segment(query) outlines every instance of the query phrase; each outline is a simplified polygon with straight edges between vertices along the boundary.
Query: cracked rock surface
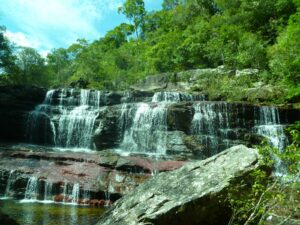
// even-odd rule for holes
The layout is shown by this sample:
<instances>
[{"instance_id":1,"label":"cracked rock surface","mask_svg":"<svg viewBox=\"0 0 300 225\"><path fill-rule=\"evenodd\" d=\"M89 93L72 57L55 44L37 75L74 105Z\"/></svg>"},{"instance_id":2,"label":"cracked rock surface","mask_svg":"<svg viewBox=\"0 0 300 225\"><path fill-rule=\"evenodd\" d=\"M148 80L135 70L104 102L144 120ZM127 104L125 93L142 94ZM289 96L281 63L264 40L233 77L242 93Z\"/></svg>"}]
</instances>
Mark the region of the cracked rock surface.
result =
<instances>
[{"instance_id":1,"label":"cracked rock surface","mask_svg":"<svg viewBox=\"0 0 300 225\"><path fill-rule=\"evenodd\" d=\"M238 145L233 147L205 160L189 163L177 170L170 172L161 173L144 183L116 202L112 208L103 215L97 225L144 225L148 224L175 225L183 224L187 225L194 224L203 224L207 225L212 224L227 224L230 216L230 211L228 206L222 197L230 185L239 179L245 178L248 173L260 166L259 159L260 157L257 150Z\"/></svg>"}]
</instances>

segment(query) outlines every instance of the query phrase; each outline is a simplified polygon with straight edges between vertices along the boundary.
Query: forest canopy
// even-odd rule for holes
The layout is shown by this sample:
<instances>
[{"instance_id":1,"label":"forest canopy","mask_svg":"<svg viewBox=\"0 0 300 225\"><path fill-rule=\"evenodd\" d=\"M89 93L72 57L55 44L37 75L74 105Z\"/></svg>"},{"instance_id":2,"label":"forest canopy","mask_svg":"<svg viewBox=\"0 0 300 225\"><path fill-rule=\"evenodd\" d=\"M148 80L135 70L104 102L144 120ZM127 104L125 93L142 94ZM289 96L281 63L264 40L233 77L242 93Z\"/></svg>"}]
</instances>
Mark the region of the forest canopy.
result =
<instances>
[{"instance_id":1,"label":"forest canopy","mask_svg":"<svg viewBox=\"0 0 300 225\"><path fill-rule=\"evenodd\" d=\"M83 39L78 40L67 48L53 49L45 59L35 49L16 46L5 37L5 26L0 26L0 84L33 84L48 87L54 87L67 86L73 81L80 79L86 80L91 88L119 90L126 89L131 84L148 75L167 72L175 72L192 69L203 68L214 68L220 66L233 70L249 68L258 69L261 74L261 78L273 83L283 83L296 87L300 80L300 0L164 0L160 11L146 12L143 0L127 0L119 9L119 13L124 14L128 19L129 23L123 23L106 33L106 35L91 43Z\"/></svg>"}]
</instances>

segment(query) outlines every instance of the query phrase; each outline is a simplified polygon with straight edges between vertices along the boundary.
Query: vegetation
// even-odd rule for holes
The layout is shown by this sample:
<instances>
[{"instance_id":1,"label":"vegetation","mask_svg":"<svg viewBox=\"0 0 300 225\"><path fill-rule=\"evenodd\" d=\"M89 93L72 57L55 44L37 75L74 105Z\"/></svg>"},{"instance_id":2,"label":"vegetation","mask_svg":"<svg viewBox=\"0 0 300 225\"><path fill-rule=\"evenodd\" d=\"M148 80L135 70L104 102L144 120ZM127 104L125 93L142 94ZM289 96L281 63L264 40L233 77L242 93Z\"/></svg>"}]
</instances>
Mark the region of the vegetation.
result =
<instances>
[{"instance_id":1,"label":"vegetation","mask_svg":"<svg viewBox=\"0 0 300 225\"><path fill-rule=\"evenodd\" d=\"M215 87L211 85L207 92L217 87L228 100L246 100L251 101L251 99L235 99L236 92L241 92L244 87L251 88L253 83L262 82L266 85L280 86L278 94L269 98L281 97L280 102L299 100L300 64L300 0L164 0L162 10L158 11L146 12L143 0L126 0L123 6L119 8L119 12L124 14L129 20L130 24L123 23L111 30L103 37L91 43L84 40L79 40L67 48L53 49L46 59L41 58L36 50L14 46L4 36L4 26L0 31L0 45L1 49L0 60L1 72L0 83L31 83L44 86L66 86L71 82L80 79L86 80L91 88L120 90L125 89L131 84L148 75L166 72L175 72L200 68L214 68L220 66L233 70L250 68L259 70L258 75L241 84L242 81L233 77L222 77L222 83ZM230 94L229 90L234 90L234 94Z\"/></svg>"},{"instance_id":2,"label":"vegetation","mask_svg":"<svg viewBox=\"0 0 300 225\"><path fill-rule=\"evenodd\" d=\"M287 129L291 137L292 142L283 153L278 153L278 151L265 144L259 148L262 155L264 156L263 161L264 168L260 168L249 174L248 179L241 181L229 189L227 198L231 206L233 213L229 225L252 224L297 224L300 222L299 217L300 194L299 190L300 148L300 120ZM284 177L271 177L266 169L272 165L271 154L275 154L284 162L288 170L288 176Z\"/></svg>"}]
</instances>

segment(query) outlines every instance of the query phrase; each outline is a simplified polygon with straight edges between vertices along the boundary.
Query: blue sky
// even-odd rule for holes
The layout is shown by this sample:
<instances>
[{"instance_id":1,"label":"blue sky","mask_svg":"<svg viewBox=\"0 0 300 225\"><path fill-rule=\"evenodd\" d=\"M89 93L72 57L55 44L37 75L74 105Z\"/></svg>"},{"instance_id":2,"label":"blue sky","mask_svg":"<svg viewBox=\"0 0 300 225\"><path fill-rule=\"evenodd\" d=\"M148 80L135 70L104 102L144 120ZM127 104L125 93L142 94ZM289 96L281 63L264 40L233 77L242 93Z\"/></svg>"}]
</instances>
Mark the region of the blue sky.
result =
<instances>
[{"instance_id":1,"label":"blue sky","mask_svg":"<svg viewBox=\"0 0 300 225\"><path fill-rule=\"evenodd\" d=\"M107 31L113 28L122 22L128 22L124 16L117 13L117 9L126 0L0 0L0 25L5 25L7 29L6 36L12 41L21 46L37 48L42 55L47 55L45 54L54 48L67 47L79 38L84 38L90 41L97 39L104 35ZM156 10L161 8L162 0L144 0L147 11Z\"/></svg>"}]
</instances>

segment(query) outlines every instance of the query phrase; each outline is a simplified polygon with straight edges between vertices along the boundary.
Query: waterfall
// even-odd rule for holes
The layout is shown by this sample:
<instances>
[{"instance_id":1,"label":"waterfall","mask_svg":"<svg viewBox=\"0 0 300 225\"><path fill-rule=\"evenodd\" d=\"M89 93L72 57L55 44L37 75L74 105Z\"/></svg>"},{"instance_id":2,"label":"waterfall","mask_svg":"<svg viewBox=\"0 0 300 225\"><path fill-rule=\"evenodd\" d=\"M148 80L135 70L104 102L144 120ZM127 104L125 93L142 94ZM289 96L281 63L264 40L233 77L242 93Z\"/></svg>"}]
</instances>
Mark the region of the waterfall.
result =
<instances>
[{"instance_id":1,"label":"waterfall","mask_svg":"<svg viewBox=\"0 0 300 225\"><path fill-rule=\"evenodd\" d=\"M230 109L228 109L228 104L224 103L199 102L193 105L194 111L194 115L192 121L191 129L191 133L197 136L200 142L207 148L211 149L214 155L221 150L230 147L230 143L228 139L228 134L234 130L230 127L229 118L229 113Z\"/></svg>"},{"instance_id":2,"label":"waterfall","mask_svg":"<svg viewBox=\"0 0 300 225\"><path fill-rule=\"evenodd\" d=\"M89 185L85 185L83 192L83 199L84 203L88 202L86 201L90 199L90 186Z\"/></svg>"},{"instance_id":3,"label":"waterfall","mask_svg":"<svg viewBox=\"0 0 300 225\"><path fill-rule=\"evenodd\" d=\"M72 193L70 197L71 197L72 201L72 203L77 204L79 200L80 188L79 184L77 183L76 182L73 186L72 191Z\"/></svg>"},{"instance_id":4,"label":"waterfall","mask_svg":"<svg viewBox=\"0 0 300 225\"><path fill-rule=\"evenodd\" d=\"M80 93L79 106L74 107L70 107L70 102L65 103L61 100L60 105L62 115L60 117L58 124L58 135L57 142L58 146L70 148L92 148L92 137L95 120L98 115L98 110L100 106L100 99L101 95L99 91L81 90Z\"/></svg>"},{"instance_id":5,"label":"waterfall","mask_svg":"<svg viewBox=\"0 0 300 225\"><path fill-rule=\"evenodd\" d=\"M258 108L258 118L254 127L254 132L267 138L272 146L276 148L280 151L282 152L285 148L287 145L287 138L284 132L284 128L285 126L280 123L280 119L278 111L278 109L274 107L271 107L263 106Z\"/></svg>"},{"instance_id":6,"label":"waterfall","mask_svg":"<svg viewBox=\"0 0 300 225\"><path fill-rule=\"evenodd\" d=\"M30 177L27 183L25 194L25 199L23 200L37 200L38 194L38 179L35 177Z\"/></svg>"},{"instance_id":7,"label":"waterfall","mask_svg":"<svg viewBox=\"0 0 300 225\"><path fill-rule=\"evenodd\" d=\"M166 139L167 125L166 121L167 109L166 104L152 104L140 103L137 107L131 126L125 128L124 136L121 145L121 149L132 152L154 153L159 154L165 154L166 150ZM122 114L122 118L123 127L128 118L128 112L125 111L129 109L123 108Z\"/></svg>"},{"instance_id":8,"label":"waterfall","mask_svg":"<svg viewBox=\"0 0 300 225\"><path fill-rule=\"evenodd\" d=\"M26 136L28 140L30 143L47 144L55 144L56 133L54 124L52 120L50 118L50 114L51 108L47 105L43 103L43 104L36 106L34 110L30 112L27 120L27 125ZM44 102L48 101L46 97L46 99Z\"/></svg>"},{"instance_id":9,"label":"waterfall","mask_svg":"<svg viewBox=\"0 0 300 225\"><path fill-rule=\"evenodd\" d=\"M15 170L11 170L8 177L6 187L5 189L4 198L8 198L11 197L12 194L11 193L12 184L13 184L15 180L15 176L14 174Z\"/></svg>"},{"instance_id":10,"label":"waterfall","mask_svg":"<svg viewBox=\"0 0 300 225\"><path fill-rule=\"evenodd\" d=\"M201 95L202 96L194 96L190 94L178 92L157 92L153 95L152 100L152 102L172 102L189 101L201 101L205 100L205 96Z\"/></svg>"},{"instance_id":11,"label":"waterfall","mask_svg":"<svg viewBox=\"0 0 300 225\"><path fill-rule=\"evenodd\" d=\"M52 201L52 188L53 184L49 182L45 181L44 192L44 201Z\"/></svg>"},{"instance_id":12,"label":"waterfall","mask_svg":"<svg viewBox=\"0 0 300 225\"><path fill-rule=\"evenodd\" d=\"M30 143L46 144L64 148L68 148L89 149L93 148L92 138L95 122L98 115L101 102L101 91L92 90L61 89L62 90L52 90L48 91L42 104L37 106L28 116L27 129L27 136Z\"/></svg>"},{"instance_id":13,"label":"waterfall","mask_svg":"<svg viewBox=\"0 0 300 225\"><path fill-rule=\"evenodd\" d=\"M64 182L63 191L63 195L64 199L63 197L63 202L67 202L66 201L68 194L68 186L66 181Z\"/></svg>"},{"instance_id":14,"label":"waterfall","mask_svg":"<svg viewBox=\"0 0 300 225\"><path fill-rule=\"evenodd\" d=\"M283 152L286 147L288 143L288 139L284 132L285 125L284 127L284 125L280 123L280 119L278 109L274 107L271 107L263 106L258 108L258 112L256 112L256 117L258 118L255 125L253 129L255 133L256 133L266 138L272 146L276 148L281 152ZM277 174L281 175L286 173L286 168L282 161L276 156L274 155L273 157L275 169L275 174Z\"/></svg>"}]
</instances>

